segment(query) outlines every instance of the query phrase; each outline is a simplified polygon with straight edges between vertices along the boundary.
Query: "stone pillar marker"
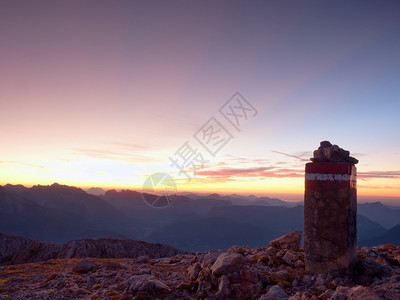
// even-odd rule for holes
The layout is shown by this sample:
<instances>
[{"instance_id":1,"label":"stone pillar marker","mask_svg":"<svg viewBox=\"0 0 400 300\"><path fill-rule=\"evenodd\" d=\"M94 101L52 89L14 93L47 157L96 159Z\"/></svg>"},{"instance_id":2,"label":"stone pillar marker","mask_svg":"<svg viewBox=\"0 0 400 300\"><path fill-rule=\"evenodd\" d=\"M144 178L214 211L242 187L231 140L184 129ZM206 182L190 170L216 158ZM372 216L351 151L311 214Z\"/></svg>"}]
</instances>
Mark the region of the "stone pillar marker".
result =
<instances>
[{"instance_id":1,"label":"stone pillar marker","mask_svg":"<svg viewBox=\"0 0 400 300\"><path fill-rule=\"evenodd\" d=\"M350 153L327 141L322 141L318 150L314 150L314 156L311 163L307 163L305 169L304 228L305 269L308 274L328 273L352 276L354 264L356 260L357 236L356 221L357 215L356 170L355 164L359 162L356 158L350 157Z\"/></svg>"}]
</instances>

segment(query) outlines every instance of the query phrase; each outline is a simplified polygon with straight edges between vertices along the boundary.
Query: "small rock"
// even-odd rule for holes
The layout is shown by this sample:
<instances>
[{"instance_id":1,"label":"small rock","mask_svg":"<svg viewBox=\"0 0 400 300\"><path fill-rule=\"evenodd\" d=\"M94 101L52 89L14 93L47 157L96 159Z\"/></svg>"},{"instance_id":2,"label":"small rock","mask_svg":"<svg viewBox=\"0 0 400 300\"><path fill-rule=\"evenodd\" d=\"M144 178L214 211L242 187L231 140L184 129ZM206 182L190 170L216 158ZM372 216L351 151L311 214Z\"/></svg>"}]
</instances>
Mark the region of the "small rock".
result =
<instances>
[{"instance_id":1,"label":"small rock","mask_svg":"<svg viewBox=\"0 0 400 300\"><path fill-rule=\"evenodd\" d=\"M308 275L306 275L304 276L302 281L304 285L308 286L312 284L313 282L312 276Z\"/></svg>"},{"instance_id":2,"label":"small rock","mask_svg":"<svg viewBox=\"0 0 400 300\"><path fill-rule=\"evenodd\" d=\"M292 265L296 268L300 268L304 267L304 262L299 259L293 264L295 265Z\"/></svg>"},{"instance_id":3,"label":"small rock","mask_svg":"<svg viewBox=\"0 0 400 300\"><path fill-rule=\"evenodd\" d=\"M316 288L318 291L323 292L327 289L325 285L318 285Z\"/></svg>"},{"instance_id":4,"label":"small rock","mask_svg":"<svg viewBox=\"0 0 400 300\"><path fill-rule=\"evenodd\" d=\"M233 273L234 271L238 271L242 268L245 263L245 259L244 258L241 254L225 252L218 256L217 260L214 263L211 268L212 272L212 274L216 276L221 275L225 275L229 273Z\"/></svg>"},{"instance_id":5,"label":"small rock","mask_svg":"<svg viewBox=\"0 0 400 300\"><path fill-rule=\"evenodd\" d=\"M137 263L147 263L150 259L150 257L146 255L142 256L141 256L136 259Z\"/></svg>"},{"instance_id":6,"label":"small rock","mask_svg":"<svg viewBox=\"0 0 400 300\"><path fill-rule=\"evenodd\" d=\"M380 300L380 298L374 291L367 287L361 286L355 286L357 287L350 288L347 293L347 297L351 299L358 300L367 300L365 299L372 300Z\"/></svg>"},{"instance_id":7,"label":"small rock","mask_svg":"<svg viewBox=\"0 0 400 300\"><path fill-rule=\"evenodd\" d=\"M154 278L150 275L135 275L128 279L131 283L130 288L129 286L129 291L134 295L138 292L145 292L151 295L157 293L166 293L170 290L168 286L166 284L159 280Z\"/></svg>"},{"instance_id":8,"label":"small rock","mask_svg":"<svg viewBox=\"0 0 400 300\"><path fill-rule=\"evenodd\" d=\"M201 269L201 266L198 262L194 264L189 266L187 270L190 278L192 280L196 279Z\"/></svg>"},{"instance_id":9,"label":"small rock","mask_svg":"<svg viewBox=\"0 0 400 300\"><path fill-rule=\"evenodd\" d=\"M266 294L261 296L260 300L287 300L289 297L283 290L279 285L275 285L271 287Z\"/></svg>"},{"instance_id":10,"label":"small rock","mask_svg":"<svg viewBox=\"0 0 400 300\"><path fill-rule=\"evenodd\" d=\"M291 251L287 251L283 257L282 258L288 265L292 265L296 258L296 255Z\"/></svg>"},{"instance_id":11,"label":"small rock","mask_svg":"<svg viewBox=\"0 0 400 300\"><path fill-rule=\"evenodd\" d=\"M201 265L203 268L209 266L211 266L222 253L224 253L224 251L220 250L218 251L214 251L206 253L200 260Z\"/></svg>"},{"instance_id":12,"label":"small rock","mask_svg":"<svg viewBox=\"0 0 400 300\"><path fill-rule=\"evenodd\" d=\"M333 291L329 289L327 290L323 293L318 297L323 300L332 299L330 298L334 295L334 291Z\"/></svg>"},{"instance_id":13,"label":"small rock","mask_svg":"<svg viewBox=\"0 0 400 300\"><path fill-rule=\"evenodd\" d=\"M171 264L176 262L176 260L174 258L170 257L163 257L165 258L160 258L155 261L155 263L160 264Z\"/></svg>"},{"instance_id":14,"label":"small rock","mask_svg":"<svg viewBox=\"0 0 400 300\"><path fill-rule=\"evenodd\" d=\"M323 285L325 284L325 280L326 276L325 274L319 274L316 279L315 284L315 285L319 286L317 285Z\"/></svg>"},{"instance_id":15,"label":"small rock","mask_svg":"<svg viewBox=\"0 0 400 300\"><path fill-rule=\"evenodd\" d=\"M120 263L111 261L108 261L104 263L104 267L108 270L119 270L123 268L124 268Z\"/></svg>"},{"instance_id":16,"label":"small rock","mask_svg":"<svg viewBox=\"0 0 400 300\"><path fill-rule=\"evenodd\" d=\"M151 274L151 270L149 268L145 267L143 267L139 268L139 269L135 271L135 274L139 275L150 274Z\"/></svg>"},{"instance_id":17,"label":"small rock","mask_svg":"<svg viewBox=\"0 0 400 300\"><path fill-rule=\"evenodd\" d=\"M229 282L227 275L222 275L219 281L219 283L218 290L216 294L217 299L228 299L230 293Z\"/></svg>"},{"instance_id":18,"label":"small rock","mask_svg":"<svg viewBox=\"0 0 400 300\"><path fill-rule=\"evenodd\" d=\"M320 143L320 147L324 148L331 147L332 147L332 144L328 141L321 141Z\"/></svg>"},{"instance_id":19,"label":"small rock","mask_svg":"<svg viewBox=\"0 0 400 300\"><path fill-rule=\"evenodd\" d=\"M292 282L292 286L295 287L299 286L298 285L298 280L296 279L295 278Z\"/></svg>"},{"instance_id":20,"label":"small rock","mask_svg":"<svg viewBox=\"0 0 400 300\"><path fill-rule=\"evenodd\" d=\"M288 300L301 300L303 299L302 295L303 297L303 293L299 292L296 292L296 293L288 298Z\"/></svg>"},{"instance_id":21,"label":"small rock","mask_svg":"<svg viewBox=\"0 0 400 300\"><path fill-rule=\"evenodd\" d=\"M73 272L80 273L87 273L91 271L95 271L98 269L98 265L92 260L88 259L83 259L77 263L76 264L73 268Z\"/></svg>"},{"instance_id":22,"label":"small rock","mask_svg":"<svg viewBox=\"0 0 400 300\"><path fill-rule=\"evenodd\" d=\"M335 292L330 299L331 300L346 300L348 299L345 293L341 292Z\"/></svg>"},{"instance_id":23,"label":"small rock","mask_svg":"<svg viewBox=\"0 0 400 300\"><path fill-rule=\"evenodd\" d=\"M265 249L265 254L267 254L269 256L275 256L277 253L278 252L276 248L270 246Z\"/></svg>"}]
</instances>

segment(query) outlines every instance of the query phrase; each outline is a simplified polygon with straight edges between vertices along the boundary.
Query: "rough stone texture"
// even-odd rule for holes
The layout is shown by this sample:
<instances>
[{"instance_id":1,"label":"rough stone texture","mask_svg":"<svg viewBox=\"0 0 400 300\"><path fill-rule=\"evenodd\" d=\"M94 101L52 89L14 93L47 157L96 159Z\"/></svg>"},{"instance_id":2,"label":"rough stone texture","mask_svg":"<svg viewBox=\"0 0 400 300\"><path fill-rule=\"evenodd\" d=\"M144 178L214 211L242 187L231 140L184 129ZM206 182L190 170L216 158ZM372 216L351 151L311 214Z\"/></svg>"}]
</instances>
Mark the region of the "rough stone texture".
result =
<instances>
[{"instance_id":1,"label":"rough stone texture","mask_svg":"<svg viewBox=\"0 0 400 300\"><path fill-rule=\"evenodd\" d=\"M52 260L7 266L0 266L0 299L170 299L264 299L267 295L273 299L282 299L283 293L276 294L280 298L272 298L272 292L282 289L289 300L334 300L375 299L400 300L400 247L388 244L374 247L365 247L358 249L358 261L357 265L361 266L353 281L346 281L344 276L323 273L315 275L305 274L304 261L304 252L301 247L298 251L264 247L251 248L247 246L226 248L225 253L241 254L245 261L239 270L218 277L213 275L210 264L203 267L200 262L216 253L220 256L220 251L199 252L195 255L189 253L172 256L167 259L153 258L145 259L139 258L90 258L97 265L97 269L86 273L73 272L74 267L82 260L77 258ZM289 265L282 257L295 257L297 263ZM198 276L191 276L189 270L199 270ZM376 267L377 273L371 269Z\"/></svg>"},{"instance_id":2,"label":"rough stone texture","mask_svg":"<svg viewBox=\"0 0 400 300\"><path fill-rule=\"evenodd\" d=\"M221 275L225 275L236 271L240 271L240 270L245 263L245 261L244 257L240 254L234 253L230 253L226 252L219 255L217 259L214 263L211 268L212 272L212 274L216 276Z\"/></svg>"},{"instance_id":3,"label":"rough stone texture","mask_svg":"<svg viewBox=\"0 0 400 300\"><path fill-rule=\"evenodd\" d=\"M132 295L136 295L139 293L143 293L147 295L153 295L157 294L157 296L162 296L166 294L169 290L169 288L166 284L150 275L148 274L144 274L146 275L135 275L130 278L131 286L130 284L129 290Z\"/></svg>"},{"instance_id":4,"label":"rough stone texture","mask_svg":"<svg viewBox=\"0 0 400 300\"><path fill-rule=\"evenodd\" d=\"M381 300L381 299L378 294L377 295L374 291L367 287L361 286L357 286L352 288L346 287L339 287L336 291L332 296L333 299L336 299L335 294L339 294L339 296L340 296L344 294L348 297L345 299L360 300Z\"/></svg>"},{"instance_id":5,"label":"rough stone texture","mask_svg":"<svg viewBox=\"0 0 400 300\"><path fill-rule=\"evenodd\" d=\"M96 263L92 260L88 259L83 259L77 263L73 268L73 271L77 273L87 273L92 271L96 271L98 267Z\"/></svg>"},{"instance_id":6,"label":"rough stone texture","mask_svg":"<svg viewBox=\"0 0 400 300\"><path fill-rule=\"evenodd\" d=\"M227 275L222 275L219 281L218 290L216 294L217 299L228 299L229 295L230 295L231 291L229 284L229 279Z\"/></svg>"},{"instance_id":7,"label":"rough stone texture","mask_svg":"<svg viewBox=\"0 0 400 300\"><path fill-rule=\"evenodd\" d=\"M288 233L283 236L278 238L271 241L270 240L269 246L279 249L291 250L296 251L300 248L300 245L302 233L301 231L293 231Z\"/></svg>"},{"instance_id":8,"label":"rough stone texture","mask_svg":"<svg viewBox=\"0 0 400 300\"><path fill-rule=\"evenodd\" d=\"M311 158L311 161L316 162L345 162L353 164L357 164L358 160L355 158L350 156L350 152L341 148L337 145L333 145L328 141L322 141L319 148L313 152L313 158Z\"/></svg>"},{"instance_id":9,"label":"rough stone texture","mask_svg":"<svg viewBox=\"0 0 400 300\"><path fill-rule=\"evenodd\" d=\"M353 274L353 267L356 260L356 239L357 235L356 228L357 205L356 192L356 169L353 164L347 163L341 163L316 162L306 164L305 196L304 207L304 219L305 235L304 239L306 272L313 274L328 272L334 273L335 272L352 276Z\"/></svg>"},{"instance_id":10,"label":"rough stone texture","mask_svg":"<svg viewBox=\"0 0 400 300\"><path fill-rule=\"evenodd\" d=\"M376 256L375 260L370 259L358 260L355 266L356 283L368 285L374 281L370 278L381 279L392 275L392 271L390 267L384 264L376 262L380 259Z\"/></svg>"},{"instance_id":11,"label":"rough stone texture","mask_svg":"<svg viewBox=\"0 0 400 300\"><path fill-rule=\"evenodd\" d=\"M8 257L19 251L24 248L31 243L34 240L26 237L16 236L18 235L0 233L0 259L4 257Z\"/></svg>"},{"instance_id":12,"label":"rough stone texture","mask_svg":"<svg viewBox=\"0 0 400 300\"><path fill-rule=\"evenodd\" d=\"M216 261L220 254L224 253L224 251L222 250L219 250L215 251L210 251L206 252L206 254L201 257L200 262L200 263L202 267L211 266Z\"/></svg>"},{"instance_id":13,"label":"rough stone texture","mask_svg":"<svg viewBox=\"0 0 400 300\"><path fill-rule=\"evenodd\" d=\"M282 258L288 265L292 265L295 260L297 260L297 258L295 254L291 251L287 251Z\"/></svg>"},{"instance_id":14,"label":"rough stone texture","mask_svg":"<svg viewBox=\"0 0 400 300\"><path fill-rule=\"evenodd\" d=\"M201 263L196 262L196 263L190 266L189 265L188 272L188 273L191 279L196 279L198 275L202 268L200 264Z\"/></svg>"}]
</instances>

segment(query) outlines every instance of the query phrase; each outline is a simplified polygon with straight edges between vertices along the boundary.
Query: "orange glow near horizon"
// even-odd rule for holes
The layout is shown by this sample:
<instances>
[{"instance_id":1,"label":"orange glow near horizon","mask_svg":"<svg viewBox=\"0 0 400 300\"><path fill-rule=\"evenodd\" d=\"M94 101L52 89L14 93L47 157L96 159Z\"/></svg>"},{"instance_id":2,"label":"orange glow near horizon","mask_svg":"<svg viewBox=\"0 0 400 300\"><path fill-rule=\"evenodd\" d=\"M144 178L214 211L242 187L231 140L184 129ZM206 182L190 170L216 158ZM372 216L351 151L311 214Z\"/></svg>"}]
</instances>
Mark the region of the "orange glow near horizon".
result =
<instances>
[{"instance_id":1,"label":"orange glow near horizon","mask_svg":"<svg viewBox=\"0 0 400 300\"><path fill-rule=\"evenodd\" d=\"M148 176L157 171L156 167L152 165L139 165L123 161L108 160L97 158L81 159L67 161L55 161L38 165L33 164L3 163L0 171L1 185L10 184L21 184L28 187L35 185L50 185L56 182L62 184L80 187L85 189L93 187L99 187L105 190L118 189L142 190L144 181ZM284 199L293 200L301 199L304 192L304 179L301 175L301 169L296 176L292 174L287 177L280 175L273 177L273 173L268 177L251 176L250 173L245 176L232 176L225 172L220 172L218 179L211 176L200 175L191 179L188 183L186 177L176 177L177 192L212 193L228 194L255 195L273 197L278 197L284 195ZM364 197L390 197L395 202L400 202L400 189L397 178L367 178L359 177L358 182L358 195ZM176 175L171 172L172 178Z\"/></svg>"}]
</instances>

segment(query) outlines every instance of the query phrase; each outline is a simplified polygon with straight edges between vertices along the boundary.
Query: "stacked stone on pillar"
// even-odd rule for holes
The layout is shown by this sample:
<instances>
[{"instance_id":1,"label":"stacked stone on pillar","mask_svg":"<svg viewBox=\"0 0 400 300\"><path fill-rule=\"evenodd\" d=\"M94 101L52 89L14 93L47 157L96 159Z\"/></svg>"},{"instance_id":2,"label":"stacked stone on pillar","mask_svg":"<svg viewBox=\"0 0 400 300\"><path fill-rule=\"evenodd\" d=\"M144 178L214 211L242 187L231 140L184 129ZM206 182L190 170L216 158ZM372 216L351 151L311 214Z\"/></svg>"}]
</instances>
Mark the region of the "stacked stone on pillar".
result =
<instances>
[{"instance_id":1,"label":"stacked stone on pillar","mask_svg":"<svg viewBox=\"0 0 400 300\"><path fill-rule=\"evenodd\" d=\"M350 153L324 140L314 153L313 162L306 164L305 175L304 227L305 262L306 272L310 274L328 273L352 276L356 259L357 237L356 221L357 215L356 174L355 164L359 161L349 155Z\"/></svg>"}]
</instances>

